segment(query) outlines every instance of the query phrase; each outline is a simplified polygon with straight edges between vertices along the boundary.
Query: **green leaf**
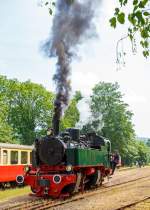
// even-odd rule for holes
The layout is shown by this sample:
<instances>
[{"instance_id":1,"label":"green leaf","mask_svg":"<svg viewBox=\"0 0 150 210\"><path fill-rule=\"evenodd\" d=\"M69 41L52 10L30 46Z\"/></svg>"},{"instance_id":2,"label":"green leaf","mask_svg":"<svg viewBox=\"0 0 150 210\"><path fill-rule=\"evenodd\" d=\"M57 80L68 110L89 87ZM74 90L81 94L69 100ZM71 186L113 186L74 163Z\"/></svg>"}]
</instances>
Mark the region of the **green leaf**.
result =
<instances>
[{"instance_id":1,"label":"green leaf","mask_svg":"<svg viewBox=\"0 0 150 210\"><path fill-rule=\"evenodd\" d=\"M135 25L135 27L133 27L133 31L136 32L138 31L138 29Z\"/></svg>"},{"instance_id":2,"label":"green leaf","mask_svg":"<svg viewBox=\"0 0 150 210\"><path fill-rule=\"evenodd\" d=\"M139 9L135 14L136 18L137 16L138 22L139 24L144 25L145 24L145 20L142 15L142 13Z\"/></svg>"},{"instance_id":3,"label":"green leaf","mask_svg":"<svg viewBox=\"0 0 150 210\"><path fill-rule=\"evenodd\" d=\"M145 6L148 2L150 0L142 0L142 5Z\"/></svg>"},{"instance_id":4,"label":"green leaf","mask_svg":"<svg viewBox=\"0 0 150 210\"><path fill-rule=\"evenodd\" d=\"M142 14L144 14L144 16L149 16L150 14L150 13L146 11Z\"/></svg>"},{"instance_id":5,"label":"green leaf","mask_svg":"<svg viewBox=\"0 0 150 210\"><path fill-rule=\"evenodd\" d=\"M144 53L143 54L146 59L149 55L149 51L147 50L142 52Z\"/></svg>"},{"instance_id":6,"label":"green leaf","mask_svg":"<svg viewBox=\"0 0 150 210\"><path fill-rule=\"evenodd\" d=\"M53 13L53 12L51 8L49 8L49 14L52 15Z\"/></svg>"},{"instance_id":7,"label":"green leaf","mask_svg":"<svg viewBox=\"0 0 150 210\"><path fill-rule=\"evenodd\" d=\"M47 6L49 3L50 2L46 2L45 5Z\"/></svg>"},{"instance_id":8,"label":"green leaf","mask_svg":"<svg viewBox=\"0 0 150 210\"><path fill-rule=\"evenodd\" d=\"M128 0L124 0L123 6L124 5L125 6L127 4Z\"/></svg>"},{"instance_id":9,"label":"green leaf","mask_svg":"<svg viewBox=\"0 0 150 210\"><path fill-rule=\"evenodd\" d=\"M137 4L133 9L134 14L139 7Z\"/></svg>"},{"instance_id":10,"label":"green leaf","mask_svg":"<svg viewBox=\"0 0 150 210\"><path fill-rule=\"evenodd\" d=\"M138 0L134 0L133 3L133 5L137 5L138 4Z\"/></svg>"},{"instance_id":11,"label":"green leaf","mask_svg":"<svg viewBox=\"0 0 150 210\"><path fill-rule=\"evenodd\" d=\"M52 2L52 5L55 6L55 2Z\"/></svg>"},{"instance_id":12,"label":"green leaf","mask_svg":"<svg viewBox=\"0 0 150 210\"><path fill-rule=\"evenodd\" d=\"M109 21L111 25L111 27L116 28L116 17L114 17L109 20Z\"/></svg>"},{"instance_id":13,"label":"green leaf","mask_svg":"<svg viewBox=\"0 0 150 210\"><path fill-rule=\"evenodd\" d=\"M130 28L128 28L129 33L132 33L132 29Z\"/></svg>"},{"instance_id":14,"label":"green leaf","mask_svg":"<svg viewBox=\"0 0 150 210\"><path fill-rule=\"evenodd\" d=\"M115 15L118 15L119 11L120 11L119 8L115 8Z\"/></svg>"},{"instance_id":15,"label":"green leaf","mask_svg":"<svg viewBox=\"0 0 150 210\"><path fill-rule=\"evenodd\" d=\"M147 48L148 48L149 44L148 41L144 41L144 47Z\"/></svg>"},{"instance_id":16,"label":"green leaf","mask_svg":"<svg viewBox=\"0 0 150 210\"><path fill-rule=\"evenodd\" d=\"M128 0L119 0L119 1L121 5L122 8L123 4L125 6L127 4Z\"/></svg>"},{"instance_id":17,"label":"green leaf","mask_svg":"<svg viewBox=\"0 0 150 210\"><path fill-rule=\"evenodd\" d=\"M133 15L134 14L130 14L128 15L128 19L134 26L136 24L136 20Z\"/></svg>"},{"instance_id":18,"label":"green leaf","mask_svg":"<svg viewBox=\"0 0 150 210\"><path fill-rule=\"evenodd\" d=\"M139 7L140 8L145 8L145 6L148 2L148 0L142 0L141 2L140 0Z\"/></svg>"},{"instance_id":19,"label":"green leaf","mask_svg":"<svg viewBox=\"0 0 150 210\"><path fill-rule=\"evenodd\" d=\"M122 7L123 3L123 0L119 0L119 1Z\"/></svg>"},{"instance_id":20,"label":"green leaf","mask_svg":"<svg viewBox=\"0 0 150 210\"><path fill-rule=\"evenodd\" d=\"M148 31L146 29L142 29L144 30L141 30L141 37L144 38L144 39L149 37Z\"/></svg>"},{"instance_id":21,"label":"green leaf","mask_svg":"<svg viewBox=\"0 0 150 210\"><path fill-rule=\"evenodd\" d=\"M132 42L133 39L133 35L131 34L129 34L129 37Z\"/></svg>"},{"instance_id":22,"label":"green leaf","mask_svg":"<svg viewBox=\"0 0 150 210\"><path fill-rule=\"evenodd\" d=\"M122 13L118 14L117 19L120 24L124 24L125 22L125 15L122 11Z\"/></svg>"},{"instance_id":23,"label":"green leaf","mask_svg":"<svg viewBox=\"0 0 150 210\"><path fill-rule=\"evenodd\" d=\"M140 41L140 43L144 49L144 42L142 41Z\"/></svg>"},{"instance_id":24,"label":"green leaf","mask_svg":"<svg viewBox=\"0 0 150 210\"><path fill-rule=\"evenodd\" d=\"M140 43L144 49L145 48L148 49L149 45L149 43L146 39L145 41L140 41Z\"/></svg>"}]
</instances>

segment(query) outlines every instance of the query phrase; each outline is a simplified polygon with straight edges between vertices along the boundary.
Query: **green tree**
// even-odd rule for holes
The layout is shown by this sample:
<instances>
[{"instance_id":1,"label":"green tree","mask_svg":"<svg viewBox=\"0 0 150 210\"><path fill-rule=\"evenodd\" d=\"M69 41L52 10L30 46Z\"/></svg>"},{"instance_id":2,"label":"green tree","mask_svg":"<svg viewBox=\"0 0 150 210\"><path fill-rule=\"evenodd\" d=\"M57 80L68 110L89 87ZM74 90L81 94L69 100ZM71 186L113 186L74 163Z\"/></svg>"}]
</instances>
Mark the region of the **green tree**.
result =
<instances>
[{"instance_id":1,"label":"green tree","mask_svg":"<svg viewBox=\"0 0 150 210\"><path fill-rule=\"evenodd\" d=\"M12 127L8 124L8 117L7 119L8 107L6 103L5 104L6 96L4 93L5 86L6 82L7 81L5 77L1 76L0 77L0 142L11 143L15 142L15 139L13 137L13 131Z\"/></svg>"},{"instance_id":2,"label":"green tree","mask_svg":"<svg viewBox=\"0 0 150 210\"><path fill-rule=\"evenodd\" d=\"M21 139L21 143L26 144L32 144L37 134L44 130L46 128L51 125L53 108L53 98L54 98L53 94L47 91L46 90L43 86L27 81L28 82L21 83L17 83L15 87L13 89L13 98L11 98L10 108L9 115L9 122L13 127L17 134L19 139ZM9 89L12 91L12 88Z\"/></svg>"},{"instance_id":3,"label":"green tree","mask_svg":"<svg viewBox=\"0 0 150 210\"><path fill-rule=\"evenodd\" d=\"M148 144L146 145L150 147L150 139L148 139L146 144Z\"/></svg>"},{"instance_id":4,"label":"green tree","mask_svg":"<svg viewBox=\"0 0 150 210\"><path fill-rule=\"evenodd\" d=\"M135 140L133 140L129 142L123 149L124 150L122 156L123 163L122 164L130 166L134 165L139 158L138 149L137 144Z\"/></svg>"},{"instance_id":5,"label":"green tree","mask_svg":"<svg viewBox=\"0 0 150 210\"><path fill-rule=\"evenodd\" d=\"M78 102L82 99L82 96L80 92L78 91L77 90L74 96L69 105L64 114L64 118L63 116L60 127L62 131L63 130L67 128L75 127L76 123L78 122L80 118L80 114L78 109L77 106Z\"/></svg>"},{"instance_id":6,"label":"green tree","mask_svg":"<svg viewBox=\"0 0 150 210\"><path fill-rule=\"evenodd\" d=\"M148 163L149 161L150 154L150 150L148 146L146 146L146 144L144 142L140 141L136 141L138 152L138 156L137 160L139 161L143 161L144 163Z\"/></svg>"},{"instance_id":7,"label":"green tree","mask_svg":"<svg viewBox=\"0 0 150 210\"><path fill-rule=\"evenodd\" d=\"M13 139L13 131L12 127L8 124L6 114L7 116L7 110L2 101L1 100L1 96L0 98L0 142L8 143L12 143L15 142L15 139Z\"/></svg>"},{"instance_id":8,"label":"green tree","mask_svg":"<svg viewBox=\"0 0 150 210\"><path fill-rule=\"evenodd\" d=\"M129 144L123 149L125 150L122 157L123 161L125 165L130 165L130 166L134 165L138 160L138 162L140 161L144 162L146 164L150 162L150 148L143 142L135 139L135 140L130 141Z\"/></svg>"},{"instance_id":9,"label":"green tree","mask_svg":"<svg viewBox=\"0 0 150 210\"><path fill-rule=\"evenodd\" d=\"M0 142L7 143L16 143L16 141L12 138L13 136L13 130L9 124L5 122L4 121L4 120L0 118Z\"/></svg>"},{"instance_id":10,"label":"green tree","mask_svg":"<svg viewBox=\"0 0 150 210\"><path fill-rule=\"evenodd\" d=\"M46 128L52 126L52 125L54 94L48 91L41 85L36 84L29 81L22 83L14 79L10 80L3 76L0 76L0 114L1 112L0 119L0 142L16 142L16 138L21 144L32 144L36 136L40 136L45 135ZM82 99L81 92L77 91L74 96L65 112L60 126L62 131L63 130L68 127L74 127L79 120L80 115L77 106L78 102Z\"/></svg>"},{"instance_id":11,"label":"green tree","mask_svg":"<svg viewBox=\"0 0 150 210\"><path fill-rule=\"evenodd\" d=\"M0 93L3 97L3 102L5 105L7 111L5 120L8 124L13 130L13 138L20 140L20 143L25 144L32 144L35 137L39 134L41 135L48 126L51 126L52 117L53 109L53 103L54 95L50 92L45 89L42 85L35 84L29 81L22 83L16 80L9 80L5 77L1 76L0 79Z\"/></svg>"},{"instance_id":12,"label":"green tree","mask_svg":"<svg viewBox=\"0 0 150 210\"><path fill-rule=\"evenodd\" d=\"M91 101L90 106L93 120L89 125L88 123L88 127L92 127L95 130L100 134L106 137L111 140L112 145L112 149L119 149L120 153L125 154L124 149L127 145L134 137L134 131L132 123L132 115L133 115L128 109L128 105L123 102L122 95L120 91L119 92L119 87L118 83L112 84L113 83L109 83L99 82L93 89L93 93L91 97ZM104 126L98 126L100 125L98 124L102 125ZM84 126L84 130L85 128L87 126ZM100 128L102 129L97 129Z\"/></svg>"}]
</instances>

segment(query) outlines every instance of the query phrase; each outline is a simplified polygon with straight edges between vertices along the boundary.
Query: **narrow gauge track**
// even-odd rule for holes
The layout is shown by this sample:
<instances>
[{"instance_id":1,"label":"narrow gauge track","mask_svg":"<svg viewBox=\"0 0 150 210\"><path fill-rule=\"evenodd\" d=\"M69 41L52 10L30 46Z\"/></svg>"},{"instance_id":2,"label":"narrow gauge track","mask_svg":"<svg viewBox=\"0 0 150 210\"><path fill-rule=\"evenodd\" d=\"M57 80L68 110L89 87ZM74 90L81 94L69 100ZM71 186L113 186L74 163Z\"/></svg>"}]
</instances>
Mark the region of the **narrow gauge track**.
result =
<instances>
[{"instance_id":1,"label":"narrow gauge track","mask_svg":"<svg viewBox=\"0 0 150 210\"><path fill-rule=\"evenodd\" d=\"M76 201L98 194L104 193L116 188L117 187L124 185L124 184L133 183L139 180L144 180L148 178L149 178L148 174L147 176L140 177L133 180L130 180L116 184L113 184L109 186L102 186L88 191L84 191L86 192L82 194L82 193L77 194L70 198L68 198L64 200L60 199L54 200L46 199L42 199L23 202L8 206L7 208L3 208L3 210L11 210L9 209L16 210L34 210L39 209L37 210L49 209L51 208L60 206L64 204L69 203ZM113 210L121 210L127 207L129 207L136 204L141 202L149 198L150 198L150 197L145 197L145 198L141 200L119 208Z\"/></svg>"},{"instance_id":2,"label":"narrow gauge track","mask_svg":"<svg viewBox=\"0 0 150 210\"><path fill-rule=\"evenodd\" d=\"M142 202L146 201L146 200L150 199L150 196L146 196L146 197L142 199L135 202L133 202L129 204L122 206L118 208L112 209L115 210L123 210L127 208L130 208L136 205L141 203Z\"/></svg>"},{"instance_id":3,"label":"narrow gauge track","mask_svg":"<svg viewBox=\"0 0 150 210\"><path fill-rule=\"evenodd\" d=\"M17 184L14 186L13 187L8 185L9 186L4 187L0 186L0 192L7 190L14 189L20 189L24 187L25 186L18 186Z\"/></svg>"}]
</instances>

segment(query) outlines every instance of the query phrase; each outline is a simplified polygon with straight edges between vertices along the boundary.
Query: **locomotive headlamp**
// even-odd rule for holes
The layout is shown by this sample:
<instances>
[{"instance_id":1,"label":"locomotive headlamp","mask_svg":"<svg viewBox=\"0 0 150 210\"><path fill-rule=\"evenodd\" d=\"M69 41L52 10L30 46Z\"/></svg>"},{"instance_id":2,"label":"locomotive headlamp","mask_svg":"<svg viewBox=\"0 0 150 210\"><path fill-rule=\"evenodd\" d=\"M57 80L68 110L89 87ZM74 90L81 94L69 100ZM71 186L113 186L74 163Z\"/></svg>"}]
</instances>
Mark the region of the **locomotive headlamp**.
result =
<instances>
[{"instance_id":1,"label":"locomotive headlamp","mask_svg":"<svg viewBox=\"0 0 150 210\"><path fill-rule=\"evenodd\" d=\"M68 172L72 171L72 165L67 165L66 168L67 173Z\"/></svg>"},{"instance_id":2,"label":"locomotive headlamp","mask_svg":"<svg viewBox=\"0 0 150 210\"><path fill-rule=\"evenodd\" d=\"M30 167L29 166L25 166L24 169L24 171L25 173L29 171L30 169Z\"/></svg>"}]
</instances>

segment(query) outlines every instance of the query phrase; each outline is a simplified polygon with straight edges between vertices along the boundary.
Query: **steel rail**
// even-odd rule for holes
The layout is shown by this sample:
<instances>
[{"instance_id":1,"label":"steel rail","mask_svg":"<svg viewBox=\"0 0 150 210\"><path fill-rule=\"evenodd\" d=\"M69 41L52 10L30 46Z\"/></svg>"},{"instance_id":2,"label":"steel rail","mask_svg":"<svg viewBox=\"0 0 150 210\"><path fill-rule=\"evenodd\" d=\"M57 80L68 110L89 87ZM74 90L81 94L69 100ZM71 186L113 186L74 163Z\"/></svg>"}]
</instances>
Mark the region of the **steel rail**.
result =
<instances>
[{"instance_id":1,"label":"steel rail","mask_svg":"<svg viewBox=\"0 0 150 210\"><path fill-rule=\"evenodd\" d=\"M126 205L124 205L118 208L112 209L115 210L124 210L125 208L129 208L136 205L149 199L150 199L150 196L145 196L144 198L134 202L132 202Z\"/></svg>"}]
</instances>

